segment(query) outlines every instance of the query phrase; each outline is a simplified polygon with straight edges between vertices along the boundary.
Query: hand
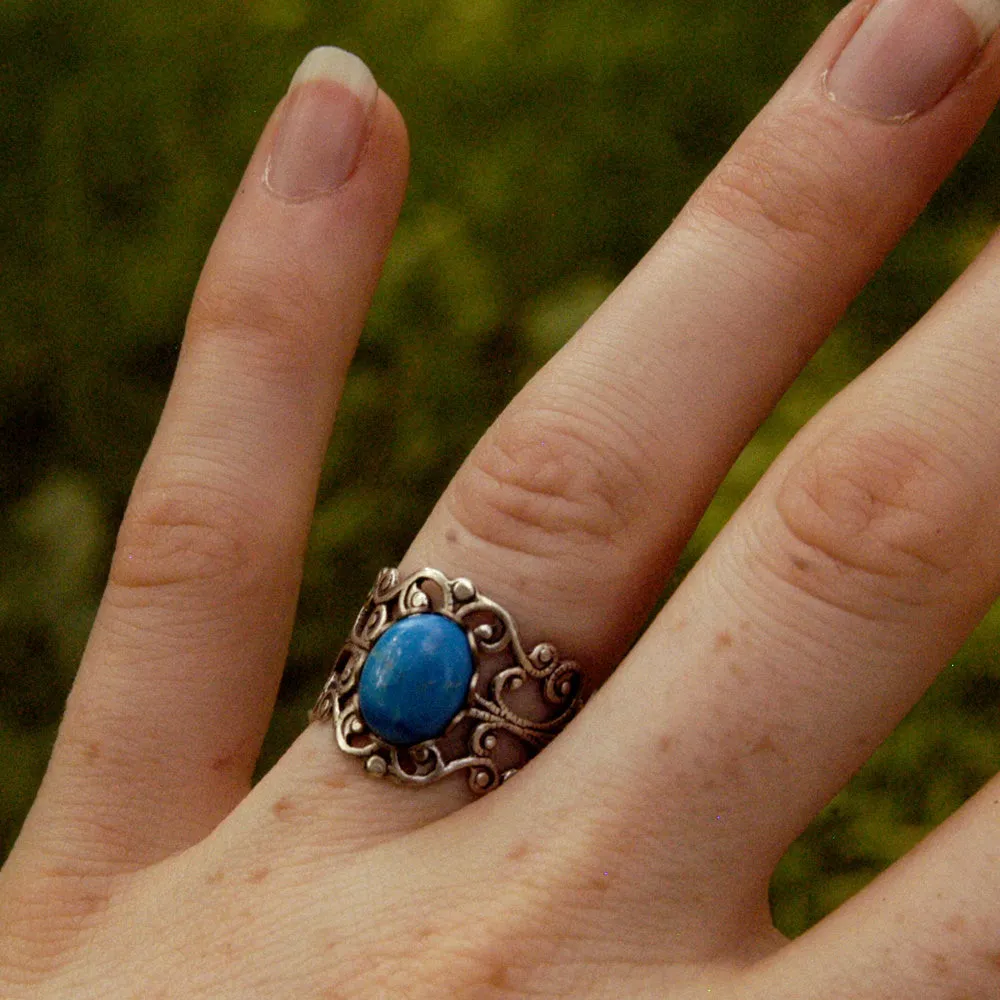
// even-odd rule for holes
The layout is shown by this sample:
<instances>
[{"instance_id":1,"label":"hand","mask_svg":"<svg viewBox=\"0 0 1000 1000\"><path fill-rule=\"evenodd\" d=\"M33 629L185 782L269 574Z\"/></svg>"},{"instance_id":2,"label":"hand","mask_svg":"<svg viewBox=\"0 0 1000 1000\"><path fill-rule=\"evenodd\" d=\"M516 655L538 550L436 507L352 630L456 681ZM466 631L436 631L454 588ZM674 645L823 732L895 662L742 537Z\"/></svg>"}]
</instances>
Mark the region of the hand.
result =
<instances>
[{"instance_id":1,"label":"hand","mask_svg":"<svg viewBox=\"0 0 1000 1000\"><path fill-rule=\"evenodd\" d=\"M581 660L597 692L578 719L517 778L473 805L460 779L417 792L368 778L334 746L329 725L312 725L256 788L250 782L287 648L314 493L337 400L404 192L407 142L399 115L357 60L325 49L309 57L263 135L199 282L172 392L121 529L112 572L42 790L0 882L0 994L5 998L527 998L991 998L1000 988L1000 887L994 845L1000 795L990 785L915 852L803 937L789 944L772 927L766 902L769 875L793 838L896 724L996 596L1000 571L999 247L994 242L928 317L800 433L627 656L695 523L739 449L981 128L1000 92L998 44L979 48L1000 20L994 0L887 0L849 5L631 276L509 407L468 458L401 564L468 576L515 615L528 642L549 639Z\"/></svg>"}]
</instances>

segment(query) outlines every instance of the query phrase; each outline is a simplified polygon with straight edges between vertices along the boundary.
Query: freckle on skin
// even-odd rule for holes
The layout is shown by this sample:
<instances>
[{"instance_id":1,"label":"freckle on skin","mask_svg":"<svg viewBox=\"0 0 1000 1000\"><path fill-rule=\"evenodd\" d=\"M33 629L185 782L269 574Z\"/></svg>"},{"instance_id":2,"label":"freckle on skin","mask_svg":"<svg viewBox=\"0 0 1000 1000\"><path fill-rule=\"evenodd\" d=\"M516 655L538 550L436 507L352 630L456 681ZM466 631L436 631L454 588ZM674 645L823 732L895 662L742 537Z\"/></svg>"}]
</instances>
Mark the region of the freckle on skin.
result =
<instances>
[{"instance_id":1,"label":"freckle on skin","mask_svg":"<svg viewBox=\"0 0 1000 1000\"><path fill-rule=\"evenodd\" d=\"M445 533L445 540L452 544L457 544L458 540L458 534L454 528L448 528Z\"/></svg>"},{"instance_id":2,"label":"freckle on skin","mask_svg":"<svg viewBox=\"0 0 1000 1000\"><path fill-rule=\"evenodd\" d=\"M497 988L505 988L509 986L509 982L506 969L502 962L498 962L487 979L488 984Z\"/></svg>"},{"instance_id":3,"label":"freckle on skin","mask_svg":"<svg viewBox=\"0 0 1000 1000\"><path fill-rule=\"evenodd\" d=\"M220 772L232 770L235 764L235 758L231 755L216 758L211 765L211 770L215 772Z\"/></svg>"},{"instance_id":4,"label":"freckle on skin","mask_svg":"<svg viewBox=\"0 0 1000 1000\"><path fill-rule=\"evenodd\" d=\"M946 922L944 926L946 930L956 933L964 930L966 926L966 919L960 915L955 915Z\"/></svg>"},{"instance_id":5,"label":"freckle on skin","mask_svg":"<svg viewBox=\"0 0 1000 1000\"><path fill-rule=\"evenodd\" d=\"M811 568L811 564L806 560L799 557L794 557L792 560L794 568L802 572L808 572Z\"/></svg>"},{"instance_id":6,"label":"freckle on skin","mask_svg":"<svg viewBox=\"0 0 1000 1000\"><path fill-rule=\"evenodd\" d=\"M247 877L247 881L254 884L258 884L266 879L270 873L270 870L266 867L259 867L252 870Z\"/></svg>"},{"instance_id":7,"label":"freckle on skin","mask_svg":"<svg viewBox=\"0 0 1000 1000\"><path fill-rule=\"evenodd\" d=\"M521 843L512 848L506 855L507 860L516 862L524 859L528 857L530 853L530 846L526 843Z\"/></svg>"},{"instance_id":8,"label":"freckle on skin","mask_svg":"<svg viewBox=\"0 0 1000 1000\"><path fill-rule=\"evenodd\" d=\"M667 753L671 751L674 745L674 738L668 735L664 735L659 738L658 744L659 748L662 752Z\"/></svg>"},{"instance_id":9,"label":"freckle on skin","mask_svg":"<svg viewBox=\"0 0 1000 1000\"><path fill-rule=\"evenodd\" d=\"M86 746L85 755L87 759L92 761L97 759L102 755L103 749L101 743L97 741L93 741Z\"/></svg>"},{"instance_id":10,"label":"freckle on skin","mask_svg":"<svg viewBox=\"0 0 1000 1000\"><path fill-rule=\"evenodd\" d=\"M734 642L733 638L730 632L726 631L722 631L717 635L715 646L716 650L720 650L732 647Z\"/></svg>"},{"instance_id":11,"label":"freckle on skin","mask_svg":"<svg viewBox=\"0 0 1000 1000\"><path fill-rule=\"evenodd\" d=\"M787 755L782 752L769 735L765 735L754 744L750 752L750 756L755 756L761 754L773 754L781 760L787 761Z\"/></svg>"},{"instance_id":12,"label":"freckle on skin","mask_svg":"<svg viewBox=\"0 0 1000 1000\"><path fill-rule=\"evenodd\" d=\"M290 797L284 796L275 802L271 808L274 815L279 819L288 819L290 813L294 810L294 806Z\"/></svg>"},{"instance_id":13,"label":"freckle on skin","mask_svg":"<svg viewBox=\"0 0 1000 1000\"><path fill-rule=\"evenodd\" d=\"M344 778L338 777L328 777L323 779L324 786L333 790L339 790L347 787L347 782Z\"/></svg>"},{"instance_id":14,"label":"freckle on skin","mask_svg":"<svg viewBox=\"0 0 1000 1000\"><path fill-rule=\"evenodd\" d=\"M225 880L225 872L222 868L207 876L206 882L209 884L218 884Z\"/></svg>"},{"instance_id":15,"label":"freckle on skin","mask_svg":"<svg viewBox=\"0 0 1000 1000\"><path fill-rule=\"evenodd\" d=\"M106 898L98 894L93 893L89 893L75 897L71 911L74 917L81 919L85 919L89 916L102 908L107 902Z\"/></svg>"}]
</instances>

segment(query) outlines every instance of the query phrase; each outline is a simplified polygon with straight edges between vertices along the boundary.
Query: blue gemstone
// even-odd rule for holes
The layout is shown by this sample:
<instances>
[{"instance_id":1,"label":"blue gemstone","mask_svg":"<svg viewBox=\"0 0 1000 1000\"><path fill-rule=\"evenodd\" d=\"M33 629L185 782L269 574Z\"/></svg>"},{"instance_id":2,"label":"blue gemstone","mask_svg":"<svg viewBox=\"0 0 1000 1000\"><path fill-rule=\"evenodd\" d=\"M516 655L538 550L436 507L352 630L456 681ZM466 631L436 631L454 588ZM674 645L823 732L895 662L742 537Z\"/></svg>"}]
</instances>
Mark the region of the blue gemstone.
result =
<instances>
[{"instance_id":1,"label":"blue gemstone","mask_svg":"<svg viewBox=\"0 0 1000 1000\"><path fill-rule=\"evenodd\" d=\"M388 743L403 745L418 743L441 735L465 701L475 666L466 632L452 620L433 613L419 613L404 618L394 624L378 639L364 663L359 684L359 703L362 716L373 732Z\"/></svg>"}]
</instances>

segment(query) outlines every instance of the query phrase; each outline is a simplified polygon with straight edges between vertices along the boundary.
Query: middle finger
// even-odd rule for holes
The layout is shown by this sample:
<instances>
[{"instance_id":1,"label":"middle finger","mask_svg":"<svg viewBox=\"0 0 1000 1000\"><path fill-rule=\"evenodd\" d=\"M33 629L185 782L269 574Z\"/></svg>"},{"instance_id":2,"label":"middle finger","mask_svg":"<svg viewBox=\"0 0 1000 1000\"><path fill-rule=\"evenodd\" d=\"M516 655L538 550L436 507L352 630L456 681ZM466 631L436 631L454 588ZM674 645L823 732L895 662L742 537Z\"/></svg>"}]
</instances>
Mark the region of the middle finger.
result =
<instances>
[{"instance_id":1,"label":"middle finger","mask_svg":"<svg viewBox=\"0 0 1000 1000\"><path fill-rule=\"evenodd\" d=\"M405 570L434 565L452 575L466 574L541 638L582 659L596 681L613 667L628 648L715 490L748 439L973 139L994 105L999 85L995 75L983 75L907 123L857 113L831 100L823 76L859 28L869 3L854 3L833 23L779 93L755 120L654 248L557 357L535 378L486 434L450 485L402 563ZM966 71L981 42L970 20L951 0L883 0L883 6L900 10L899 32L924 8L935 8L945 23L920 26L936 47L954 19L964 20L967 46L953 50L957 70Z\"/></svg>"},{"instance_id":2,"label":"middle finger","mask_svg":"<svg viewBox=\"0 0 1000 1000\"><path fill-rule=\"evenodd\" d=\"M547 639L582 664L592 685L601 681L626 650L655 601L710 497L743 445L978 132L996 101L1000 84L993 62L976 60L986 32L982 4L931 0L884 0L876 7L858 0L838 17L645 259L559 355L534 379L484 437L452 482L403 561L403 572L427 565L472 581L519 620L526 645ZM298 765L287 772L311 784L319 769L345 771L343 796L367 798L395 793L362 781L354 761L329 762L327 735L309 731L292 754ZM422 823L467 801L459 781L395 801L387 819L394 830ZM351 840L351 815L367 816L365 807L340 811L341 835ZM846 103L830 100L834 88Z\"/></svg>"}]
</instances>

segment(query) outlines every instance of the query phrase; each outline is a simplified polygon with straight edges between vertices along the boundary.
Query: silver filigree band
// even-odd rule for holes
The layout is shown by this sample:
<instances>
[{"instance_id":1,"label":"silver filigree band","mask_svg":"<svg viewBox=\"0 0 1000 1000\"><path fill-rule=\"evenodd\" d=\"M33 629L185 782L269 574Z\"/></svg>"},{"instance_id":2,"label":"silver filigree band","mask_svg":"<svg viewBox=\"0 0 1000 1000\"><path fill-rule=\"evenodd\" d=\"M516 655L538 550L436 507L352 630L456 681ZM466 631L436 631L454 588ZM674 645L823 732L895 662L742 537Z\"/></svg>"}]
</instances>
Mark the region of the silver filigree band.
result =
<instances>
[{"instance_id":1,"label":"silver filigree band","mask_svg":"<svg viewBox=\"0 0 1000 1000\"><path fill-rule=\"evenodd\" d=\"M310 716L314 720L332 720L338 746L346 753L363 759L366 771L374 777L388 775L410 785L426 785L466 769L471 791L480 795L502 784L563 729L582 704L582 676L577 662L562 659L554 645L542 642L526 653L514 620L504 608L486 597L466 578L451 579L435 569L424 568L401 580L397 568L385 568L379 574ZM458 624L468 637L475 667L463 705L440 736L407 746L389 743L371 730L360 710L359 687L364 664L377 641L396 623L409 616L429 613L440 615Z\"/></svg>"}]
</instances>

